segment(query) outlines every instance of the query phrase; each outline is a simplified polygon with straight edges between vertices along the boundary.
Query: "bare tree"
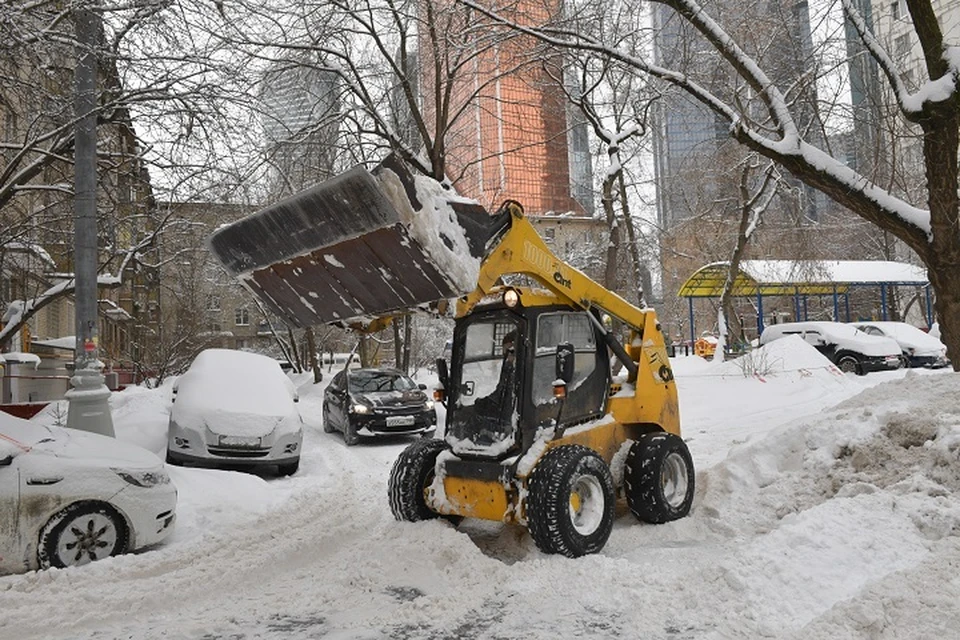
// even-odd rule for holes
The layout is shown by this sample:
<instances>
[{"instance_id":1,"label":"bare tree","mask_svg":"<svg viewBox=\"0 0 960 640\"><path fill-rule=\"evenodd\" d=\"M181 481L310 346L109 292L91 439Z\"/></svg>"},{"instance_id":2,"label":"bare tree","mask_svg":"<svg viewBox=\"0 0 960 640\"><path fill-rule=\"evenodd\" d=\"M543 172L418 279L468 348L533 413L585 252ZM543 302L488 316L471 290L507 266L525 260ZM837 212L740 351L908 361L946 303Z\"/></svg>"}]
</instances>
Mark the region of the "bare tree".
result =
<instances>
[{"instance_id":1,"label":"bare tree","mask_svg":"<svg viewBox=\"0 0 960 640\"><path fill-rule=\"evenodd\" d=\"M769 207L776 193L776 173L774 164L767 165L760 187L752 194L750 187L750 173L757 168L755 158L748 158L741 168L739 187L739 196L740 218L735 245L732 252L718 307L717 321L718 329L718 343L713 360L723 361L726 345L732 344L734 336L742 336L743 332L742 322L733 309L733 298L735 282L740 272L740 265L750 240L761 223L763 214Z\"/></svg>"}]
</instances>

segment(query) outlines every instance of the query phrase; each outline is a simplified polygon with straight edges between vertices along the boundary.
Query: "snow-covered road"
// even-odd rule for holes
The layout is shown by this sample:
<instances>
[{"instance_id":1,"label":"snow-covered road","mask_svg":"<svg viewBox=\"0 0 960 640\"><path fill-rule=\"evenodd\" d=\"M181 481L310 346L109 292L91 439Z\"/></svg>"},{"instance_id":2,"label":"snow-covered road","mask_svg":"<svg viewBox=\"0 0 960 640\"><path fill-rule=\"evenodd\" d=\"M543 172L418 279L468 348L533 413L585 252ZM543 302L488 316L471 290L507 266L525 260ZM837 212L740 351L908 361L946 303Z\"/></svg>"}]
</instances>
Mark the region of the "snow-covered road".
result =
<instances>
[{"instance_id":1,"label":"snow-covered road","mask_svg":"<svg viewBox=\"0 0 960 640\"><path fill-rule=\"evenodd\" d=\"M790 365L767 366L763 376L745 378L734 363L716 364L693 358L675 360L684 430L698 468L698 491L691 517L662 526L641 525L622 511L603 553L574 560L541 554L521 529L467 520L458 529L445 522L399 523L392 518L385 495L389 467L408 439L345 447L339 434L324 434L320 427L321 387L301 379L301 409L309 426L300 473L291 478L276 479L225 471L172 468L180 494L178 531L159 549L76 568L0 578L0 637L14 639L329 639L788 638L948 638L960 627L960 378L951 372L893 372L862 377L838 374L807 345L791 343L781 355ZM114 411L119 434L156 445L156 424L163 424L166 391L129 390Z\"/></svg>"}]
</instances>

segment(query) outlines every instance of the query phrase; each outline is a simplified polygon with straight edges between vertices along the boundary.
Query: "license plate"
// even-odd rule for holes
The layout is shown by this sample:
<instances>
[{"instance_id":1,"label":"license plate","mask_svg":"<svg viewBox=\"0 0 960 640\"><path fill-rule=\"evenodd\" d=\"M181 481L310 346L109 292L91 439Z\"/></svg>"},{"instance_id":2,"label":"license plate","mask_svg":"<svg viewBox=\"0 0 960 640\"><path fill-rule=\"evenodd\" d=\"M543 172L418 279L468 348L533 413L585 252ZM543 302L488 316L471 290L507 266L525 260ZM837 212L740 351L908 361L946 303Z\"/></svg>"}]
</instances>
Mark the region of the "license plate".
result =
<instances>
[{"instance_id":1,"label":"license plate","mask_svg":"<svg viewBox=\"0 0 960 640\"><path fill-rule=\"evenodd\" d=\"M257 437L233 436L220 436L219 442L221 446L242 447L259 447L261 443L261 438Z\"/></svg>"},{"instance_id":2,"label":"license plate","mask_svg":"<svg viewBox=\"0 0 960 640\"><path fill-rule=\"evenodd\" d=\"M414 424L415 420L413 416L394 416L386 418L386 426L409 426Z\"/></svg>"}]
</instances>

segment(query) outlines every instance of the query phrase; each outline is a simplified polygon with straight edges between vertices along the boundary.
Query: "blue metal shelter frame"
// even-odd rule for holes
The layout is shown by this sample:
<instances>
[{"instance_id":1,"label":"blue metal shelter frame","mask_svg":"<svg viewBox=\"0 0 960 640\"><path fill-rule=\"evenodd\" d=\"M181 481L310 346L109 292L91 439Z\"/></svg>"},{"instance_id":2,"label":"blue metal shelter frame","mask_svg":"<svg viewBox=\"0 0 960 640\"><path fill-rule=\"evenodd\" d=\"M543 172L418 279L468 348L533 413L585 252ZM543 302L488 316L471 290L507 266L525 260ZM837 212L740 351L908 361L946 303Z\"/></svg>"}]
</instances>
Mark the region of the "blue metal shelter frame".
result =
<instances>
[{"instance_id":1,"label":"blue metal shelter frame","mask_svg":"<svg viewBox=\"0 0 960 640\"><path fill-rule=\"evenodd\" d=\"M764 329L764 297L794 297L795 318L807 320L807 301L809 296L833 296L833 318L845 317L850 322L850 308L849 293L851 289L861 287L879 288L882 320L888 320L889 298L898 287L922 288L924 292L924 313L929 327L933 321L932 290L924 268L906 263L883 261L816 261L748 260L741 262L739 271L733 282L732 293L737 298L755 298L757 309L757 330L759 335ZM701 267L681 286L677 296L687 298L691 340L695 342L694 298L720 298L729 273L729 262L716 262Z\"/></svg>"}]
</instances>

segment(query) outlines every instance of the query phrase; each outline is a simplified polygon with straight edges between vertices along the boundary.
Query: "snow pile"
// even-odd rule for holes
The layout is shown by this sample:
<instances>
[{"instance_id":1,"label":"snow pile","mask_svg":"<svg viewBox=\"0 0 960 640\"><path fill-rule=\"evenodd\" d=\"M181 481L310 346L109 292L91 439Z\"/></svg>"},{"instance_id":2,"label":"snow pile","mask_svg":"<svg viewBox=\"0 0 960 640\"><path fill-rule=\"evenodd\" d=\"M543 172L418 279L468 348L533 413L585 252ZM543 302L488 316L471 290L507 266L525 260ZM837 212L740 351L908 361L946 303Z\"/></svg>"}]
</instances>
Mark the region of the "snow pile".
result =
<instances>
[{"instance_id":1,"label":"snow pile","mask_svg":"<svg viewBox=\"0 0 960 640\"><path fill-rule=\"evenodd\" d=\"M385 193L398 212L400 219L410 234L421 246L439 271L453 287L463 293L468 293L476 287L480 266L480 258L471 255L464 230L460 225L456 214L451 205L453 201L476 202L463 199L450 189L446 189L437 181L425 176L414 176L417 197L422 207L415 211L398 177L392 171L384 169L378 177Z\"/></svg>"},{"instance_id":2,"label":"snow pile","mask_svg":"<svg viewBox=\"0 0 960 640\"><path fill-rule=\"evenodd\" d=\"M956 550L960 522L960 379L955 375L927 376L910 373L901 381L879 385L825 413L774 432L756 443L733 449L728 459L712 469L700 503L700 515L727 537L749 540L736 561L723 561L718 566L749 602L760 619L774 621L766 631L774 635L781 626L802 628L841 603L845 615L829 615L817 625L825 630L854 629L854 637L870 637L896 622L884 613L884 603L865 589L890 578L895 584L923 579L910 573L930 560L942 545ZM913 630L911 637L934 637L928 622L927 631Z\"/></svg>"},{"instance_id":3,"label":"snow pile","mask_svg":"<svg viewBox=\"0 0 960 640\"><path fill-rule=\"evenodd\" d=\"M681 406L681 428L683 436L690 441L710 443L695 460L697 467L702 469L723 459L732 442L743 442L785 419L784 406L790 406L796 417L811 413L851 396L871 382L882 380L887 373L875 373L865 377L842 373L824 356L797 336L788 336L772 342L737 359L718 363L694 356L672 359Z\"/></svg>"},{"instance_id":4,"label":"snow pile","mask_svg":"<svg viewBox=\"0 0 960 640\"><path fill-rule=\"evenodd\" d=\"M117 439L133 443L150 451L162 458L165 454L167 440L166 436L170 410L172 381L168 380L160 389L148 389L144 387L132 386L110 395L109 403ZM33 420L49 425L65 426L67 420L68 402L64 400L50 403L35 416Z\"/></svg>"},{"instance_id":5,"label":"snow pile","mask_svg":"<svg viewBox=\"0 0 960 640\"><path fill-rule=\"evenodd\" d=\"M713 373L725 375L751 375L763 377L794 373L802 374L822 370L832 375L843 375L828 358L797 335L788 335L753 350L738 358L719 363L712 369Z\"/></svg>"}]
</instances>

